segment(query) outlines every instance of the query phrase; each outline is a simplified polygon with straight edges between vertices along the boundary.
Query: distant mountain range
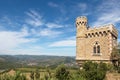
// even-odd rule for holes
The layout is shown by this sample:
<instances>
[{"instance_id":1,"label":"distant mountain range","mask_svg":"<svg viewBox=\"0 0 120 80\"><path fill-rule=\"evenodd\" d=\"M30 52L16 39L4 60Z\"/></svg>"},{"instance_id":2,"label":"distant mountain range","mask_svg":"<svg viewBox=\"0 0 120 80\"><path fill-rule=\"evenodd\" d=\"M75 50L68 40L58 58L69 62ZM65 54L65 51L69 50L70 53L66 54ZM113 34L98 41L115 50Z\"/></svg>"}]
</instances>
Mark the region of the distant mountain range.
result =
<instances>
[{"instance_id":1,"label":"distant mountain range","mask_svg":"<svg viewBox=\"0 0 120 80\"><path fill-rule=\"evenodd\" d=\"M46 67L47 66L52 68L56 67L61 64L63 63L67 66L75 67L76 66L75 57L61 56L53 56L39 55L0 55L0 69L16 68L19 67L36 67L34 66L41 67Z\"/></svg>"}]
</instances>

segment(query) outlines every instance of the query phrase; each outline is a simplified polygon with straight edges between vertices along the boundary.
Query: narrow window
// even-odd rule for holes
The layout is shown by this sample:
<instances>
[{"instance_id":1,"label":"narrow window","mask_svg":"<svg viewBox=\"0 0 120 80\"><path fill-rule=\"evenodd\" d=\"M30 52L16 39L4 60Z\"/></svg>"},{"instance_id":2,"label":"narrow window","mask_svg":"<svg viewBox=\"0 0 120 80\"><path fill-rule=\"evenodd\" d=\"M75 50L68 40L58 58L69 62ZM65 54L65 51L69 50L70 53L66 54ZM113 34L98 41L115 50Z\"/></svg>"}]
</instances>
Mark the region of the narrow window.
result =
<instances>
[{"instance_id":1,"label":"narrow window","mask_svg":"<svg viewBox=\"0 0 120 80\"><path fill-rule=\"evenodd\" d=\"M97 48L97 52L99 55L100 51L100 46L98 44Z\"/></svg>"},{"instance_id":2,"label":"narrow window","mask_svg":"<svg viewBox=\"0 0 120 80\"><path fill-rule=\"evenodd\" d=\"M96 46L94 46L93 49L94 54L96 54Z\"/></svg>"}]
</instances>

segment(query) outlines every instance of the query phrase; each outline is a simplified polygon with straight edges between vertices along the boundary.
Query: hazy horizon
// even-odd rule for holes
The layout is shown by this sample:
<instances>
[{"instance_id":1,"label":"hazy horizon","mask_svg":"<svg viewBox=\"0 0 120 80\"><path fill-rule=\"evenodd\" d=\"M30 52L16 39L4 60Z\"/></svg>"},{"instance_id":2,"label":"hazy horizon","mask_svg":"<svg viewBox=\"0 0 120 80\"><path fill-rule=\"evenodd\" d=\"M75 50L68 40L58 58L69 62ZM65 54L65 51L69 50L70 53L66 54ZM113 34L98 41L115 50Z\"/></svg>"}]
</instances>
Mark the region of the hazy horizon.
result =
<instances>
[{"instance_id":1,"label":"hazy horizon","mask_svg":"<svg viewBox=\"0 0 120 80\"><path fill-rule=\"evenodd\" d=\"M11 54L13 55L9 54L0 54L0 56L52 56L65 57L74 57L76 56L72 56L70 55L71 56L67 55L42 55L36 54L38 55L30 54Z\"/></svg>"}]
</instances>

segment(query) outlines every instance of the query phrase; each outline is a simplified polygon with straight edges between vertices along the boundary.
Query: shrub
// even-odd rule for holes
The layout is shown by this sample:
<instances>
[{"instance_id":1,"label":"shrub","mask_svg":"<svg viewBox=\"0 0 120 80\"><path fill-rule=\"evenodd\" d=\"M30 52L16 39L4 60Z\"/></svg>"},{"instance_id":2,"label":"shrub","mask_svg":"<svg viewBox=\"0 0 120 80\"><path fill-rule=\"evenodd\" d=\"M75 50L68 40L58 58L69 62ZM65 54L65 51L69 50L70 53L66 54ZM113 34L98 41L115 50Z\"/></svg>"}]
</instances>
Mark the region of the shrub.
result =
<instances>
[{"instance_id":1,"label":"shrub","mask_svg":"<svg viewBox=\"0 0 120 80\"><path fill-rule=\"evenodd\" d=\"M94 62L88 61L89 62L85 62L83 65L83 70L80 72L83 77L87 80L102 80L106 77L105 76L107 69L107 65L106 64L101 62L101 63L98 64Z\"/></svg>"},{"instance_id":2,"label":"shrub","mask_svg":"<svg viewBox=\"0 0 120 80\"><path fill-rule=\"evenodd\" d=\"M107 67L108 71L113 72L114 70L114 66L111 64L107 64Z\"/></svg>"},{"instance_id":3,"label":"shrub","mask_svg":"<svg viewBox=\"0 0 120 80\"><path fill-rule=\"evenodd\" d=\"M87 71L91 70L96 69L98 64L96 63L91 62L93 61L87 61L89 62L85 62L83 65L83 69L86 71Z\"/></svg>"},{"instance_id":4,"label":"shrub","mask_svg":"<svg viewBox=\"0 0 120 80\"><path fill-rule=\"evenodd\" d=\"M120 73L120 65L118 68L118 73Z\"/></svg>"},{"instance_id":5,"label":"shrub","mask_svg":"<svg viewBox=\"0 0 120 80\"><path fill-rule=\"evenodd\" d=\"M15 77L14 75L14 80L26 80L26 77L22 74L20 73L22 72L16 72Z\"/></svg>"},{"instance_id":6,"label":"shrub","mask_svg":"<svg viewBox=\"0 0 120 80\"><path fill-rule=\"evenodd\" d=\"M102 71L107 71L108 69L106 64L102 62L100 62L98 66L99 70Z\"/></svg>"},{"instance_id":7,"label":"shrub","mask_svg":"<svg viewBox=\"0 0 120 80\"><path fill-rule=\"evenodd\" d=\"M45 75L44 78L46 80L50 79L49 78L48 75Z\"/></svg>"},{"instance_id":8,"label":"shrub","mask_svg":"<svg viewBox=\"0 0 120 80\"><path fill-rule=\"evenodd\" d=\"M49 68L46 68L46 72L48 73L48 77L51 78L52 78L52 76L51 72Z\"/></svg>"},{"instance_id":9,"label":"shrub","mask_svg":"<svg viewBox=\"0 0 120 80\"><path fill-rule=\"evenodd\" d=\"M70 80L71 76L70 77L70 72L68 71L64 65L59 65L61 66L58 66L56 70L55 77L59 80Z\"/></svg>"},{"instance_id":10,"label":"shrub","mask_svg":"<svg viewBox=\"0 0 120 80\"><path fill-rule=\"evenodd\" d=\"M30 78L33 80L34 80L34 72L32 71L30 75Z\"/></svg>"},{"instance_id":11,"label":"shrub","mask_svg":"<svg viewBox=\"0 0 120 80\"><path fill-rule=\"evenodd\" d=\"M6 74L0 76L0 80L27 80L26 76L25 76L19 72L18 72L13 76Z\"/></svg>"},{"instance_id":12,"label":"shrub","mask_svg":"<svg viewBox=\"0 0 120 80\"><path fill-rule=\"evenodd\" d=\"M69 79L71 80L87 80L85 78L77 74L73 74L72 77L72 78Z\"/></svg>"},{"instance_id":13,"label":"shrub","mask_svg":"<svg viewBox=\"0 0 120 80\"><path fill-rule=\"evenodd\" d=\"M37 69L35 73L35 76L36 80L40 79L40 73L38 69Z\"/></svg>"}]
</instances>

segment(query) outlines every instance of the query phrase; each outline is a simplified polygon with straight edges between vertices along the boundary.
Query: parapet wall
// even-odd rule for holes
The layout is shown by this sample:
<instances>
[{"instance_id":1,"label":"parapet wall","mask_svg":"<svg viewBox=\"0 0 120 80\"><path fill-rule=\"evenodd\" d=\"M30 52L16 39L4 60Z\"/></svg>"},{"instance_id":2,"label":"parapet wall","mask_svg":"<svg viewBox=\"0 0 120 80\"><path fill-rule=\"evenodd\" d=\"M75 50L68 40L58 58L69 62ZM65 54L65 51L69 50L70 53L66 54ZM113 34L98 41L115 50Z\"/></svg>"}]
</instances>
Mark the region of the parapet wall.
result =
<instances>
[{"instance_id":1,"label":"parapet wall","mask_svg":"<svg viewBox=\"0 0 120 80\"><path fill-rule=\"evenodd\" d=\"M87 25L87 18L84 16L79 16L81 17L77 17L76 20L76 25L78 26L83 25Z\"/></svg>"},{"instance_id":2,"label":"parapet wall","mask_svg":"<svg viewBox=\"0 0 120 80\"><path fill-rule=\"evenodd\" d=\"M85 35L87 36L85 37L91 37L104 36L108 34L109 33L113 34L117 39L118 33L119 32L115 29L114 25L110 24L109 25L101 26L102 27L89 28L88 29Z\"/></svg>"}]
</instances>

